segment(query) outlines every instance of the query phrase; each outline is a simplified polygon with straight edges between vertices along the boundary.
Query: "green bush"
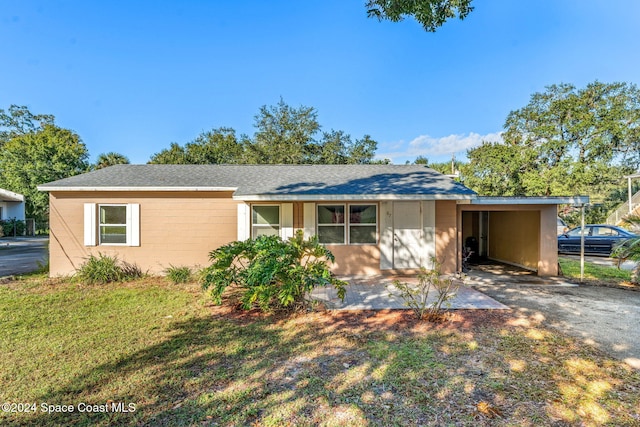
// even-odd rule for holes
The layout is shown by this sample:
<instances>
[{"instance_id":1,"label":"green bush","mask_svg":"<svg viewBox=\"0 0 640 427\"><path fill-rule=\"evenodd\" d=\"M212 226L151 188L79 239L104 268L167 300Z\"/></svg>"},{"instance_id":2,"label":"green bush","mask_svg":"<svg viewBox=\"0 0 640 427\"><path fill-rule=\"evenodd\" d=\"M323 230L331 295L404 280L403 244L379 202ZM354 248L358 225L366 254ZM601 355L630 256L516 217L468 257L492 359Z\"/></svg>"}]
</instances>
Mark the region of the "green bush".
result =
<instances>
[{"instance_id":1,"label":"green bush","mask_svg":"<svg viewBox=\"0 0 640 427\"><path fill-rule=\"evenodd\" d=\"M1 229L0 236L14 237L15 236L23 236L26 228L25 221L14 219L8 219L6 220L0 220L0 227Z\"/></svg>"},{"instance_id":2,"label":"green bush","mask_svg":"<svg viewBox=\"0 0 640 427\"><path fill-rule=\"evenodd\" d=\"M76 278L81 281L88 284L104 284L112 282L117 282L136 279L145 276L139 266L125 262L119 262L117 256L110 256L99 253L98 256L90 255L77 271Z\"/></svg>"},{"instance_id":3,"label":"green bush","mask_svg":"<svg viewBox=\"0 0 640 427\"><path fill-rule=\"evenodd\" d=\"M241 289L240 301L244 310L256 306L265 311L284 309L290 310L308 307L307 295L314 287L332 285L337 289L339 298L344 299L346 282L336 279L329 270L328 263L334 261L333 254L319 243L316 236L305 241L302 231L298 231L294 237L285 242L276 236L262 236L244 241L236 241L212 251L210 255L212 265L204 269L202 278L204 290L211 288L211 293L215 303L221 304L223 292L231 285L235 285Z\"/></svg>"},{"instance_id":4,"label":"green bush","mask_svg":"<svg viewBox=\"0 0 640 427\"><path fill-rule=\"evenodd\" d=\"M401 298L405 301L405 305L411 308L419 319L425 318L431 321L439 321L442 317L442 305L454 297L459 287L452 278L443 276L441 272L441 263L432 257L432 270L427 270L422 266L417 276L418 280L418 286L396 280L392 283L400 292ZM435 290L436 295L435 300L429 302L428 299L431 290Z\"/></svg>"},{"instance_id":5,"label":"green bush","mask_svg":"<svg viewBox=\"0 0 640 427\"><path fill-rule=\"evenodd\" d=\"M164 270L167 278L174 284L187 283L192 279L193 273L190 267L184 266L176 266L170 265L170 267Z\"/></svg>"},{"instance_id":6,"label":"green bush","mask_svg":"<svg viewBox=\"0 0 640 427\"><path fill-rule=\"evenodd\" d=\"M631 282L636 283L640 283L640 237L635 237L618 243L613 249L611 256L618 259L618 267L623 262L630 260L636 261L637 263L631 275ZM623 220L623 224L629 227L637 233L637 230L640 229L640 215L630 215Z\"/></svg>"}]
</instances>

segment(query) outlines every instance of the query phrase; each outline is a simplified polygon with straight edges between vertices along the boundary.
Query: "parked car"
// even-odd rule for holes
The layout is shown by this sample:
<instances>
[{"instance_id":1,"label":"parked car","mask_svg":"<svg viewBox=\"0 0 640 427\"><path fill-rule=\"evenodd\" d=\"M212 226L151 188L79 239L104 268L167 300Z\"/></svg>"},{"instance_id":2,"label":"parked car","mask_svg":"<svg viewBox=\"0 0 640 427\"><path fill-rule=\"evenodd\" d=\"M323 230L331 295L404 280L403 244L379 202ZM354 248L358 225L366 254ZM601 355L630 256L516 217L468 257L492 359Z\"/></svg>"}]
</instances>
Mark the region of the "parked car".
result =
<instances>
[{"instance_id":1,"label":"parked car","mask_svg":"<svg viewBox=\"0 0 640 427\"><path fill-rule=\"evenodd\" d=\"M615 226L603 224L592 224L585 225L584 240L584 253L609 256L616 244L638 236L622 228ZM563 234L558 236L558 252L563 253L580 253L581 237L582 227L576 227Z\"/></svg>"}]
</instances>

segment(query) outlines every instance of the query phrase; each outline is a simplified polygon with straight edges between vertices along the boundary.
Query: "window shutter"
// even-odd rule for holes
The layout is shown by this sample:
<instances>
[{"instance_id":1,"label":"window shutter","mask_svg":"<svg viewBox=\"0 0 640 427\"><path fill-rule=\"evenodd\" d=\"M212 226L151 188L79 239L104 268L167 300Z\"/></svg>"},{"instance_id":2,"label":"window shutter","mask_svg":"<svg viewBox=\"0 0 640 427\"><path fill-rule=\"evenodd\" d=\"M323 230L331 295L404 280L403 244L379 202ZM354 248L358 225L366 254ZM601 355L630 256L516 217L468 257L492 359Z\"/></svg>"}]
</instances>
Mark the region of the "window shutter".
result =
<instances>
[{"instance_id":1,"label":"window shutter","mask_svg":"<svg viewBox=\"0 0 640 427\"><path fill-rule=\"evenodd\" d=\"M281 203L281 237L284 241L294 236L293 222L293 203Z\"/></svg>"},{"instance_id":2,"label":"window shutter","mask_svg":"<svg viewBox=\"0 0 640 427\"><path fill-rule=\"evenodd\" d=\"M243 203L237 205L238 212L237 219L237 240L242 241L247 240L250 236L250 205Z\"/></svg>"},{"instance_id":3,"label":"window shutter","mask_svg":"<svg viewBox=\"0 0 640 427\"><path fill-rule=\"evenodd\" d=\"M303 214L304 237L307 239L312 236L316 235L316 218L315 203L304 203Z\"/></svg>"},{"instance_id":4,"label":"window shutter","mask_svg":"<svg viewBox=\"0 0 640 427\"><path fill-rule=\"evenodd\" d=\"M431 260L436 256L435 235L435 201L423 201L422 204L423 226L423 249L421 252L421 265L432 265Z\"/></svg>"},{"instance_id":5,"label":"window shutter","mask_svg":"<svg viewBox=\"0 0 640 427\"><path fill-rule=\"evenodd\" d=\"M127 246L140 246L140 204L127 204L126 208L127 210Z\"/></svg>"},{"instance_id":6,"label":"window shutter","mask_svg":"<svg viewBox=\"0 0 640 427\"><path fill-rule=\"evenodd\" d=\"M96 246L96 233L97 229L96 216L96 203L84 203L84 246Z\"/></svg>"},{"instance_id":7,"label":"window shutter","mask_svg":"<svg viewBox=\"0 0 640 427\"><path fill-rule=\"evenodd\" d=\"M389 201L382 201L380 205L379 219L380 223L379 227L380 237L380 270L386 270L393 268L394 245L393 228L393 202Z\"/></svg>"}]
</instances>

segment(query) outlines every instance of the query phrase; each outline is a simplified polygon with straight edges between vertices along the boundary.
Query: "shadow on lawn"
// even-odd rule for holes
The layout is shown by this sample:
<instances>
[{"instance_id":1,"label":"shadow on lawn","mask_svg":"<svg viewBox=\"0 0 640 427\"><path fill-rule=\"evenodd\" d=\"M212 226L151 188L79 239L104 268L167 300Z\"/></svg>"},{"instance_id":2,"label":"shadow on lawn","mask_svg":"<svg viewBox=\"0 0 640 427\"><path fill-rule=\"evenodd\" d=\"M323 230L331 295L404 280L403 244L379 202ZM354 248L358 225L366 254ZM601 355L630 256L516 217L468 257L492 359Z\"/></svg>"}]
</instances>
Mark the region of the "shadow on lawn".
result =
<instances>
[{"instance_id":1,"label":"shadow on lawn","mask_svg":"<svg viewBox=\"0 0 640 427\"><path fill-rule=\"evenodd\" d=\"M104 404L104 396L115 402L134 402L137 409L132 413L110 413L38 414L29 421L39 425L191 425L195 424L242 425L324 424L333 425L423 425L427 424L486 425L514 424L527 425L548 424L556 421L597 423L613 421L614 413L597 402L613 392L620 398L621 381L585 354L584 358L557 359L553 346L568 343L521 320L521 324L507 327L508 315L489 316L486 327L497 330L490 337L464 318L441 325L415 322L408 313L383 314L314 314L287 319L264 319L246 320L223 316L193 319L172 323L169 339L111 363L98 366L73 378L40 398L43 402Z\"/></svg>"}]
</instances>

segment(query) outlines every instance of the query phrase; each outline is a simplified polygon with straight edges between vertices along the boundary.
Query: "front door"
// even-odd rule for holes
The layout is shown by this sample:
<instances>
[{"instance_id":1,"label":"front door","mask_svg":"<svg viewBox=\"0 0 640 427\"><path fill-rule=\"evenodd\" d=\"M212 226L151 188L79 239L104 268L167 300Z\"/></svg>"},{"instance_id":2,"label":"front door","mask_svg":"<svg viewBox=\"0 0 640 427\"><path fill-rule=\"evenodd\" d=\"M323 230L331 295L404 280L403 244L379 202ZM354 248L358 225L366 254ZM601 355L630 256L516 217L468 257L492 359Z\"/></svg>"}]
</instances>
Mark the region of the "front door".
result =
<instances>
[{"instance_id":1,"label":"front door","mask_svg":"<svg viewBox=\"0 0 640 427\"><path fill-rule=\"evenodd\" d=\"M393 218L394 238L393 267L397 269L418 268L422 265L421 257L422 227L421 202L394 202L393 207Z\"/></svg>"}]
</instances>

